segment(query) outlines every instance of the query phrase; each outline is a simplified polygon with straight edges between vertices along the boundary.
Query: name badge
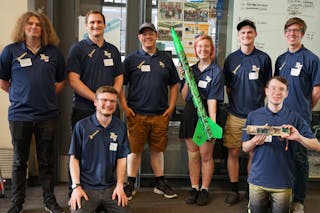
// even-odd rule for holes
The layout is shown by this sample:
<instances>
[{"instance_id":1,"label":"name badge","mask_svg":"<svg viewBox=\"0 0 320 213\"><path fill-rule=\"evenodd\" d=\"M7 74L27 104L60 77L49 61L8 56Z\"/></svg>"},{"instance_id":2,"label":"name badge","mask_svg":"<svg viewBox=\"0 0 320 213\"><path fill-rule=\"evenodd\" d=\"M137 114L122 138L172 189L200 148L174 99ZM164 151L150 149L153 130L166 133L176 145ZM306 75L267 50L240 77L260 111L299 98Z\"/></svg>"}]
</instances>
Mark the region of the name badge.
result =
<instances>
[{"instance_id":1,"label":"name badge","mask_svg":"<svg viewBox=\"0 0 320 213\"><path fill-rule=\"evenodd\" d=\"M272 135L267 135L269 136L266 136L265 142L270 142L268 143L272 142Z\"/></svg>"},{"instance_id":2,"label":"name badge","mask_svg":"<svg viewBox=\"0 0 320 213\"><path fill-rule=\"evenodd\" d=\"M292 67L290 75L293 76L299 76L300 74L301 69L293 68Z\"/></svg>"},{"instance_id":3,"label":"name badge","mask_svg":"<svg viewBox=\"0 0 320 213\"><path fill-rule=\"evenodd\" d=\"M109 150L112 151L117 151L117 148L118 144L116 143L110 143Z\"/></svg>"},{"instance_id":4,"label":"name badge","mask_svg":"<svg viewBox=\"0 0 320 213\"><path fill-rule=\"evenodd\" d=\"M27 67L32 65L32 62L30 58L25 58L27 59L20 59L19 63L20 61L20 66L23 67Z\"/></svg>"},{"instance_id":5,"label":"name badge","mask_svg":"<svg viewBox=\"0 0 320 213\"><path fill-rule=\"evenodd\" d=\"M200 80L198 83L198 87L201 88L206 88L208 83L207 81Z\"/></svg>"},{"instance_id":6,"label":"name badge","mask_svg":"<svg viewBox=\"0 0 320 213\"><path fill-rule=\"evenodd\" d=\"M141 67L141 71L144 72L150 72L151 70L150 65L142 65Z\"/></svg>"},{"instance_id":7,"label":"name badge","mask_svg":"<svg viewBox=\"0 0 320 213\"><path fill-rule=\"evenodd\" d=\"M249 80L257 80L259 76L258 77L258 72L250 72L249 75Z\"/></svg>"},{"instance_id":8,"label":"name badge","mask_svg":"<svg viewBox=\"0 0 320 213\"><path fill-rule=\"evenodd\" d=\"M113 66L114 65L113 60L114 59L104 59L104 66Z\"/></svg>"}]
</instances>

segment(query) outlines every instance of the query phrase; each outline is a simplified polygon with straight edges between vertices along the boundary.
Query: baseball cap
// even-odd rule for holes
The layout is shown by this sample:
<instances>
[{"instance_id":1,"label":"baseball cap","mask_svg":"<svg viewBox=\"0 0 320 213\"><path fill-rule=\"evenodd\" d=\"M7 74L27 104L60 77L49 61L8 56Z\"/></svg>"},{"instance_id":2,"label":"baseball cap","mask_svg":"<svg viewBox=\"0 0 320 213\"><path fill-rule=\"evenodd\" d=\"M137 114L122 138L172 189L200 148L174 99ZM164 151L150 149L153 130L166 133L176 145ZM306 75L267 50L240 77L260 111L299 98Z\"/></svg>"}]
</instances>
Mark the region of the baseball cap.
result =
<instances>
[{"instance_id":1,"label":"baseball cap","mask_svg":"<svg viewBox=\"0 0 320 213\"><path fill-rule=\"evenodd\" d=\"M238 22L237 29L238 31L242 29L241 28L245 26L249 26L253 28L255 31L256 29L256 27L254 22L250 20L246 19L244 20L239 23Z\"/></svg>"},{"instance_id":2,"label":"baseball cap","mask_svg":"<svg viewBox=\"0 0 320 213\"><path fill-rule=\"evenodd\" d=\"M148 28L155 32L157 32L157 31L155 27L152 23L143 23L139 28L139 34L141 34L143 30L143 29Z\"/></svg>"}]
</instances>

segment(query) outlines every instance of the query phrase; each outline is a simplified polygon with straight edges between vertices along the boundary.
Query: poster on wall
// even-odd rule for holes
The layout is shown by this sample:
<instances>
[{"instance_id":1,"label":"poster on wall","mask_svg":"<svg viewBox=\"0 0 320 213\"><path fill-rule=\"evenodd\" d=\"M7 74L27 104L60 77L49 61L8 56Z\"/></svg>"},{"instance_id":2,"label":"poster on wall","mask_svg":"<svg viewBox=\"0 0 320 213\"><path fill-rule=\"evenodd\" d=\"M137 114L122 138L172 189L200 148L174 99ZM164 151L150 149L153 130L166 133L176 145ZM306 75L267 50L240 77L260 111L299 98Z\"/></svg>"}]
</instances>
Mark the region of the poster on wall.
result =
<instances>
[{"instance_id":1,"label":"poster on wall","mask_svg":"<svg viewBox=\"0 0 320 213\"><path fill-rule=\"evenodd\" d=\"M170 31L170 27L174 27L179 37L181 38L184 49L189 62L191 64L195 63L198 59L194 56L193 47L193 43L196 37L202 34L207 34L213 37L213 40L215 40L215 16L216 12L215 12L217 0L206 1L202 0L180 0L182 1L174 0L159 0L158 5L158 30L159 40L161 44L164 43L161 47L166 46L168 42L172 42ZM174 51L173 49L170 50Z\"/></svg>"}]
</instances>

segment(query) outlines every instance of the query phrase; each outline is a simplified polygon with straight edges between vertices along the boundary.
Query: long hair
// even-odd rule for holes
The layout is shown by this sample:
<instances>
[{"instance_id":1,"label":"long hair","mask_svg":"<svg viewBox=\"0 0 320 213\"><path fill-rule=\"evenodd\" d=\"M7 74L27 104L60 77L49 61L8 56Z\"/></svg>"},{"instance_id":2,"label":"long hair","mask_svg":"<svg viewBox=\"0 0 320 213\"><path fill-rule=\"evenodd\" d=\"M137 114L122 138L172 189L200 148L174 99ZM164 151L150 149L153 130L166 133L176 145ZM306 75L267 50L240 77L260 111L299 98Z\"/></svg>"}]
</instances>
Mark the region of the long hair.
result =
<instances>
[{"instance_id":1,"label":"long hair","mask_svg":"<svg viewBox=\"0 0 320 213\"><path fill-rule=\"evenodd\" d=\"M37 18L38 18L42 30L41 37L41 44L42 46L53 45L57 46L58 45L60 40L59 39L54 28L46 15L41 13L35 12L30 12L30 11L21 15L19 19L17 20L16 24L12 33L12 41L15 42L25 42L25 26L27 25L29 18L33 16Z\"/></svg>"},{"instance_id":2,"label":"long hair","mask_svg":"<svg viewBox=\"0 0 320 213\"><path fill-rule=\"evenodd\" d=\"M210 43L211 49L210 47L211 51L211 53L210 57L212 61L213 60L215 56L214 48L214 44L212 39L213 38L207 35L200 35L199 38L198 36L194 42L194 53L196 56L197 58L198 56L196 50L196 48L198 44L199 41L204 40L208 40Z\"/></svg>"}]
</instances>

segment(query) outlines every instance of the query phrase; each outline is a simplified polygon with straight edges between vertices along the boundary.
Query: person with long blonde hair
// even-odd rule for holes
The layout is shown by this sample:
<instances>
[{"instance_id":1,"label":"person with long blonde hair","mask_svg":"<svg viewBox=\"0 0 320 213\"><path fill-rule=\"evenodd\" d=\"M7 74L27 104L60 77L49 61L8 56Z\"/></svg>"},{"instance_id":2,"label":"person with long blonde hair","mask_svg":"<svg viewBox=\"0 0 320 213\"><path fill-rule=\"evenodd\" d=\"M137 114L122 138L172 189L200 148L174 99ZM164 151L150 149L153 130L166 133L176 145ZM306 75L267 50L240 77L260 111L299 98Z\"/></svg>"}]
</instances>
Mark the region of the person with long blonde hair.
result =
<instances>
[{"instance_id":1,"label":"person with long blonde hair","mask_svg":"<svg viewBox=\"0 0 320 213\"><path fill-rule=\"evenodd\" d=\"M35 136L37 153L37 158L39 162L39 176L43 191L44 206L47 211L57 213L64 212L57 202L54 193L54 169L55 165L54 146L54 139L56 122L59 112L57 101L57 93L62 90L65 83L66 74L64 57L57 47L59 39L54 29L47 16L43 14L35 12L26 12L20 16L13 31L12 36L13 43L6 46L1 53L0 62L0 88L9 93L10 103L8 115L14 153L12 173L12 193L11 206L7 213L14 213L22 211L25 199L27 162L29 158L29 153L32 134Z\"/></svg>"}]
</instances>

